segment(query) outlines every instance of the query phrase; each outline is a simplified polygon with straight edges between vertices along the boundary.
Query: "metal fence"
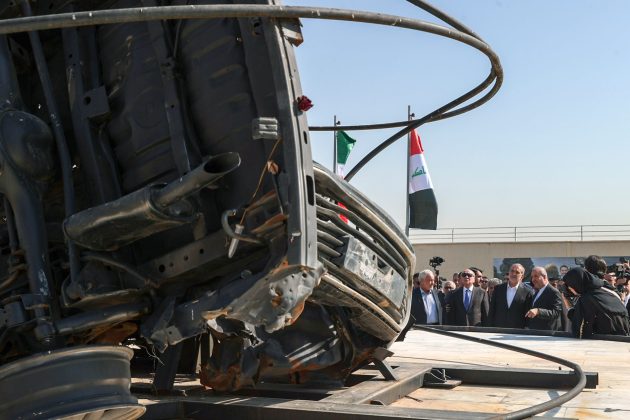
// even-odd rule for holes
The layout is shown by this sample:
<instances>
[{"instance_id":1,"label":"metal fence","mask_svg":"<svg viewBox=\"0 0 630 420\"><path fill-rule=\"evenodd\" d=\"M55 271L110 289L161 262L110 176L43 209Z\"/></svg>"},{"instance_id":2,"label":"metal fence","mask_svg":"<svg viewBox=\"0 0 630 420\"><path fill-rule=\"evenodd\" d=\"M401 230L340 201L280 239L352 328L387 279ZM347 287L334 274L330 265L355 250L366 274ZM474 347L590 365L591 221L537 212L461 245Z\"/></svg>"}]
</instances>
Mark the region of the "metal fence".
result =
<instances>
[{"instance_id":1,"label":"metal fence","mask_svg":"<svg viewBox=\"0 0 630 420\"><path fill-rule=\"evenodd\" d=\"M565 226L532 226L461 228L443 228L432 231L410 229L409 239L413 243L451 243L474 242L522 242L603 241L619 241L630 240L630 225L569 225Z\"/></svg>"}]
</instances>

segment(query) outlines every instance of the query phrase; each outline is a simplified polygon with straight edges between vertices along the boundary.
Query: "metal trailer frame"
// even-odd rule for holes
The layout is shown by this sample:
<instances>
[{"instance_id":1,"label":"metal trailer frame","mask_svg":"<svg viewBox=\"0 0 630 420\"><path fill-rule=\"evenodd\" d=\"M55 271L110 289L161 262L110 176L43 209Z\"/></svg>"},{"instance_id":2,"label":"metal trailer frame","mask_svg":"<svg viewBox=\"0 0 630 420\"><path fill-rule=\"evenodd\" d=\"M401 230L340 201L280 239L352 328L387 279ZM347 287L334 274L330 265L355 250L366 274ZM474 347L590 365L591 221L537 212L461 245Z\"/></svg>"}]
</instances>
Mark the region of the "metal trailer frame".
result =
<instances>
[{"instance_id":1,"label":"metal trailer frame","mask_svg":"<svg viewBox=\"0 0 630 420\"><path fill-rule=\"evenodd\" d=\"M447 418L490 418L513 419L528 418L563 404L577 395L585 388L593 389L597 387L599 380L597 372L585 372L575 363L547 354L477 337L467 336L448 331L448 326L437 328L415 325L416 329L514 351L558 363L574 371L504 368L461 365L436 366L414 363L399 363L391 367L386 359L393 354L385 349L379 361L353 373L343 385L335 383L297 385L293 384L261 383L252 389L244 389L235 393L209 396L203 392L199 393L200 387L193 391L195 395L187 395L186 391L173 386L177 368L178 358L168 359L163 371L170 372L167 380L158 368L152 387L136 387L136 392L150 391L161 396L147 405L146 420L162 420L175 418L200 419L224 415L230 410L229 414L246 419L267 419L276 420L298 416L303 420L329 418L345 420L365 417L382 419L411 418L440 419ZM462 384L482 386L555 389L569 389L563 395L537 405L505 414L485 413L469 413L457 411L393 407L388 405L423 387L432 388L451 389ZM160 384L167 386L160 389Z\"/></svg>"},{"instance_id":2,"label":"metal trailer frame","mask_svg":"<svg viewBox=\"0 0 630 420\"><path fill-rule=\"evenodd\" d=\"M146 405L147 412L142 418L148 420L220 418L224 416L231 418L265 420L263 419L279 420L299 418L303 420L352 420L361 418L386 419L412 418L417 419L484 419L497 417L496 413L469 413L460 411L397 407L389 405L422 387L444 387L441 378L449 378L446 385L451 388L458 385L507 386L530 388L561 389L574 387L579 379L574 373L565 371L458 366L436 367L413 363L400 363L390 367L395 379L387 379L389 374L373 365L354 373L349 379L350 386L307 386L275 384L261 384L254 389L228 394L216 394L196 388L188 395L176 387L171 394L151 398L154 402ZM586 388L596 388L598 381L598 373L587 372Z\"/></svg>"}]
</instances>

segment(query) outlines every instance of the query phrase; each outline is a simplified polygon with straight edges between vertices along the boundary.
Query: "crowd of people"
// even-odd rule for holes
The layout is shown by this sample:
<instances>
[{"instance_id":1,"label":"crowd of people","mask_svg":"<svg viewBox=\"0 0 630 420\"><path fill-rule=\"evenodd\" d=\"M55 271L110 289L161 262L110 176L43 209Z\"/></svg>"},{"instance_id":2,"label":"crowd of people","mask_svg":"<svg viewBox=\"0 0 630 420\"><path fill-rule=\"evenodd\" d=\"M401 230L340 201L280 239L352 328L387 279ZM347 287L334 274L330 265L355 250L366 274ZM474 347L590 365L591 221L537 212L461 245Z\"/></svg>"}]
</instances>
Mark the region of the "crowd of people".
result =
<instances>
[{"instance_id":1,"label":"crowd of people","mask_svg":"<svg viewBox=\"0 0 630 420\"><path fill-rule=\"evenodd\" d=\"M567 331L579 338L588 338L595 334L630 335L630 280L611 271L601 257L593 255L585 259L583 267L567 268L550 279L545 267L534 267L530 274L531 282L524 282L525 268L519 263L512 264L505 279L487 278L479 268L471 267L454 274L452 280L442 281L441 287L437 287L435 273L428 269L415 274L410 321L416 324L435 325L481 326L488 327L559 331Z\"/></svg>"}]
</instances>

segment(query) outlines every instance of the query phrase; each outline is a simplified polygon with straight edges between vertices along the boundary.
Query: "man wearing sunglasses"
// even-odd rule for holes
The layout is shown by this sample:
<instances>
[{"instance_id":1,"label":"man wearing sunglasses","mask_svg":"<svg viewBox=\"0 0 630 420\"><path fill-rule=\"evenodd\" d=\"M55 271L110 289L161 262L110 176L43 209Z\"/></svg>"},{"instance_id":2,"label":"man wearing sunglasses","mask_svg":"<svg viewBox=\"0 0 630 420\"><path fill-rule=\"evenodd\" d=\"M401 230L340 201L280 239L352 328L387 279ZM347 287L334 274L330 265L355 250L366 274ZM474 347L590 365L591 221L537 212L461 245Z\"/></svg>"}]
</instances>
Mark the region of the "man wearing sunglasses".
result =
<instances>
[{"instance_id":1,"label":"man wearing sunglasses","mask_svg":"<svg viewBox=\"0 0 630 420\"><path fill-rule=\"evenodd\" d=\"M447 323L451 325L472 326L480 326L485 325L489 309L488 297L485 291L478 287L474 287L475 274L471 269L466 269L460 273L461 287L450 293L446 297L446 305Z\"/></svg>"}]
</instances>

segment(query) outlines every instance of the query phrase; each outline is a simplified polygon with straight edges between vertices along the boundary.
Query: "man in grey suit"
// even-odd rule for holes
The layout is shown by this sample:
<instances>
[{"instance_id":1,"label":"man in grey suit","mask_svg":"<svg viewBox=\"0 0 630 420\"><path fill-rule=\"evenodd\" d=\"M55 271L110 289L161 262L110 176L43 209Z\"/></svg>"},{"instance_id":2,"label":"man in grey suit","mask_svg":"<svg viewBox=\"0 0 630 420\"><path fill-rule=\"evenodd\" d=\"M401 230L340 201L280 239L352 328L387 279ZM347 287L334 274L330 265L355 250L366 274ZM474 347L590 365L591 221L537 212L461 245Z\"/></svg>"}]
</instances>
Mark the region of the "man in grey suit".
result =
<instances>
[{"instance_id":1,"label":"man in grey suit","mask_svg":"<svg viewBox=\"0 0 630 420\"><path fill-rule=\"evenodd\" d=\"M537 291L532 302L532 307L526 314L527 321L526 325L530 329L558 331L562 329L562 325L561 318L563 310L563 302L559 291L549 284L547 273L544 267L535 267L532 271L532 283Z\"/></svg>"},{"instance_id":2,"label":"man in grey suit","mask_svg":"<svg viewBox=\"0 0 630 420\"><path fill-rule=\"evenodd\" d=\"M480 326L485 325L487 318L489 305L487 293L480 288L474 286L475 275L471 269L465 269L461 274L461 287L450 293L446 297L446 307L447 323L451 325L470 326Z\"/></svg>"},{"instance_id":3,"label":"man in grey suit","mask_svg":"<svg viewBox=\"0 0 630 420\"><path fill-rule=\"evenodd\" d=\"M525 314L530 309L534 293L532 289L522 283L525 271L524 267L520 264L516 263L511 266L509 273L508 282L496 286L493 292L490 304L489 317L488 325L493 327L506 328L524 328L526 321Z\"/></svg>"},{"instance_id":4,"label":"man in grey suit","mask_svg":"<svg viewBox=\"0 0 630 420\"><path fill-rule=\"evenodd\" d=\"M414 287L413 293L411 310L416 324L435 325L442 324L442 308L438 294L436 289L434 289L435 277L431 270L424 270L418 274L418 288Z\"/></svg>"}]
</instances>

